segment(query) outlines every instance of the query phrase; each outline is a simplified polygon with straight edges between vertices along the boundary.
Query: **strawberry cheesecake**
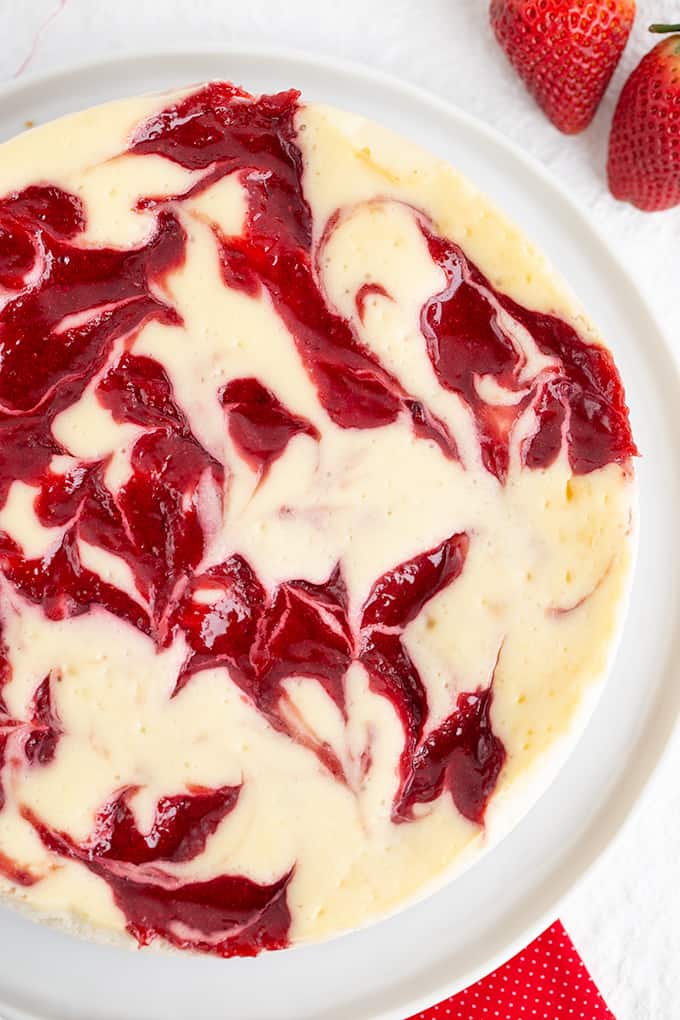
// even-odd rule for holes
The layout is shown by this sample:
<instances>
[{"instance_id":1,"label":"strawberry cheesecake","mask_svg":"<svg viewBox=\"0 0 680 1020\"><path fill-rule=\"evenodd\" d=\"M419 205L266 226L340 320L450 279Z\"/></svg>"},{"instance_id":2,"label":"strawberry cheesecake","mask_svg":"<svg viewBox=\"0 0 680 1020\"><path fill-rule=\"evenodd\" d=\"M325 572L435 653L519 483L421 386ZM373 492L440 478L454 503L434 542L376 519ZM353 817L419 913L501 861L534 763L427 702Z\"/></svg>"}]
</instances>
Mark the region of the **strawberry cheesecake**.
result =
<instances>
[{"instance_id":1,"label":"strawberry cheesecake","mask_svg":"<svg viewBox=\"0 0 680 1020\"><path fill-rule=\"evenodd\" d=\"M232 956L330 937L386 915L441 885L476 859L526 811L574 741L604 679L623 611L634 549L634 446L623 389L611 354L569 290L530 241L447 164L361 117L304 101L296 91L256 97L229 83L215 82L174 93L117 102L34 129L1 146L0 197L0 892L3 902L86 935Z\"/></svg>"}]
</instances>

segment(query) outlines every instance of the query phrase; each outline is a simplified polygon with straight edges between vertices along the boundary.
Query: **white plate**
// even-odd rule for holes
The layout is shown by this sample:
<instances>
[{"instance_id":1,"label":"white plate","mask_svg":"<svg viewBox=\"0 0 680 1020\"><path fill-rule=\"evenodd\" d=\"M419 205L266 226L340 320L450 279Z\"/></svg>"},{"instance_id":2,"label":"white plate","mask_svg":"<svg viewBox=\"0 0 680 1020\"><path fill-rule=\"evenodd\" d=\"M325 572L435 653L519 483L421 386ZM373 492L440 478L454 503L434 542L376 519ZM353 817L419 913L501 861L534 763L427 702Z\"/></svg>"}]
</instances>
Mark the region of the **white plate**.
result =
<instances>
[{"instance_id":1,"label":"white plate","mask_svg":"<svg viewBox=\"0 0 680 1020\"><path fill-rule=\"evenodd\" d=\"M400 1020L466 985L516 950L557 914L559 901L618 833L660 757L680 708L680 686L676 681L680 649L676 627L679 563L680 386L674 361L634 282L571 201L536 164L491 130L428 94L366 69L279 52L234 49L128 57L20 82L0 92L0 137L21 131L26 120L41 121L119 96L183 85L213 77L232 78L255 92L298 86L308 99L333 103L385 123L454 163L477 183L539 243L571 283L610 343L627 387L635 435L644 456L640 462L641 532L638 566L622 644L603 697L579 745L548 792L509 837L465 875L429 899L380 924L320 946L264 956L256 960L229 960L124 951L82 942L0 909L0 1006L8 1018L84 1020Z\"/></svg>"}]
</instances>

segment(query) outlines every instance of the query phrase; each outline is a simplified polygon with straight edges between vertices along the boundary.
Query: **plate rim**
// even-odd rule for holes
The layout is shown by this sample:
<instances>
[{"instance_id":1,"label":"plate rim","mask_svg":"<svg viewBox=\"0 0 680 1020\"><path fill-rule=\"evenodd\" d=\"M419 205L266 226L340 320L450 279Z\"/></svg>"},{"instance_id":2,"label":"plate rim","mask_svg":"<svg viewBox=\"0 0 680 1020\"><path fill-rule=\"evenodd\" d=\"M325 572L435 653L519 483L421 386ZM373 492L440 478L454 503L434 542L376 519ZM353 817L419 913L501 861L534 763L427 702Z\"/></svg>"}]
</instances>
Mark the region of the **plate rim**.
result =
<instances>
[{"instance_id":1,"label":"plate rim","mask_svg":"<svg viewBox=\"0 0 680 1020\"><path fill-rule=\"evenodd\" d=\"M187 59L227 59L231 55L256 61L281 61L319 72L329 71L377 85L426 105L453 121L462 123L501 150L506 150L531 175L538 177L597 244L626 283L654 332L653 344L664 354L673 371L673 383L680 394L680 361L671 344L668 332L646 294L642 292L618 253L609 243L602 228L588 219L583 209L566 188L538 159L501 131L429 89L384 70L353 60L293 47L242 42L230 42L222 46L197 43L167 44L148 49L133 47L99 58L57 63L48 69L32 71L0 83L0 107L22 93L34 89L44 89L57 79L63 81L118 66L155 63L162 64L174 58ZM597 827L605 831L592 833L590 847L574 876L564 879L544 910L539 911L503 949L486 957L484 962L397 1007L389 1007L373 1014L373 1020L401 1020L445 999L495 969L522 949L556 918L561 903L581 886L607 853L615 847L642 807L645 795L666 760L679 727L680 696L673 711L662 720L660 737L648 762L629 762L625 774L629 779L626 802L621 804L610 794ZM36 1013L0 1002L10 1020L47 1020ZM662 684L664 688L671 682L671 668L664 669ZM138 90L124 90L114 98L141 95Z\"/></svg>"}]
</instances>

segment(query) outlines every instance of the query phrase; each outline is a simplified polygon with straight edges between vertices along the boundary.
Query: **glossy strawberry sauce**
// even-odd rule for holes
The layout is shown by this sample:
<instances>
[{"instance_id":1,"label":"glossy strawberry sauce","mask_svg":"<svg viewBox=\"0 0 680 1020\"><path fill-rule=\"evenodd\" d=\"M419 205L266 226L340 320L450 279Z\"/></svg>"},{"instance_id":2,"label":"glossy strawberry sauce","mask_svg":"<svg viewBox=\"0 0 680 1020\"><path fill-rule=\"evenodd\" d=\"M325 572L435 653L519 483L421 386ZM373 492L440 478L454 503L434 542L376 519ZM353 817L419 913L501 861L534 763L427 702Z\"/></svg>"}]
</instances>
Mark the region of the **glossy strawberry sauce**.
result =
<instances>
[{"instance_id":1,"label":"glossy strawberry sauce","mask_svg":"<svg viewBox=\"0 0 680 1020\"><path fill-rule=\"evenodd\" d=\"M144 945L157 934L178 947L199 949L224 955L253 955L263 949L275 949L285 947L290 919L285 894L291 873L269 886L262 886L243 877L222 875L206 881L183 882L172 866L192 860L204 850L206 842L220 823L236 806L240 789L228 787L215 790L194 789L183 795L163 798L158 804L150 832L140 833L127 802L132 790L119 791L101 811L89 840L80 845L65 833L48 828L28 807L23 809L24 818L33 826L48 850L80 862L110 885L115 901L125 914L129 931Z\"/></svg>"},{"instance_id":2,"label":"glossy strawberry sauce","mask_svg":"<svg viewBox=\"0 0 680 1020\"><path fill-rule=\"evenodd\" d=\"M291 439L298 434L305 434L319 440L319 433L312 424L288 411L275 395L254 378L233 379L221 390L220 399L227 415L229 433L241 456L264 477L270 466L285 450Z\"/></svg>"},{"instance_id":3,"label":"glossy strawberry sauce","mask_svg":"<svg viewBox=\"0 0 680 1020\"><path fill-rule=\"evenodd\" d=\"M291 335L323 409L341 429L377 429L403 417L421 442L436 443L448 459L458 459L457 443L444 424L402 386L362 344L355 327L331 308L319 284L296 125L297 92L254 99L230 84L211 84L138 128L130 153L159 155L197 173L188 193L165 201L149 195L142 204L155 213L155 228L143 246L120 251L88 247L80 238L87 216L78 198L46 183L0 199L0 283L6 299L0 315L0 506L17 478L36 488L35 511L44 526L64 528L61 540L40 559L28 559L14 541L0 532L0 570L13 590L53 620L106 611L134 626L162 648L182 633L189 651L175 684L175 697L205 669L222 668L275 729L306 746L337 781L351 785L335 752L307 730L286 696L285 679L302 676L320 684L346 719L345 674L354 660L365 666L372 689L392 702L405 734L392 812L394 822L411 822L415 808L447 793L461 814L480 825L505 760L505 751L491 724L492 686L459 694L448 717L435 730L428 726L427 692L401 636L429 600L460 576L473 535L455 534L377 579L353 624L341 562L322 584L295 577L268 591L240 554L199 572L207 538L198 510L200 493L211 489L217 505L227 497L228 470L196 438L161 364L134 351L136 336L151 319L181 329L182 320L166 295L165 280L186 258L181 202L228 174L238 174L248 200L245 230L233 238L214 230L225 284L255 296L264 291ZM431 257L442 270L445 285L421 309L422 338L441 385L459 396L476 423L483 466L503 485L510 468L510 438L518 416L532 407L536 426L520 451L524 470L550 466L565 443L573 472L584 473L635 454L620 382L609 353L585 342L562 320L525 309L494 289L458 247L422 222ZM182 867L201 853L217 827L238 805L239 789L171 791L159 801L151 831L139 832L130 806L135 789L113 790L88 839L80 844L23 807L23 815L51 852L80 863L106 882L140 944L160 935L174 944L230 956L286 945L290 921L286 892L295 867L268 886L228 873L201 882L184 879ZM296 415L254 377L232 380L216 395L235 452L263 479L295 435L320 440L316 426ZM74 461L58 472L50 465L63 450L51 429L58 415L80 400L89 385L117 422L139 425L128 481L114 494L105 483L107 463ZM46 768L58 753L62 726L54 705L55 675L41 681L26 720L13 718L1 694L12 673L5 652L0 681L0 778L10 782L12 767ZM139 594L135 599L83 566L78 551L79 538L125 559ZM524 380L525 357L508 331L506 315L524 327L549 363L534 380ZM503 408L485 403L476 384L488 375L516 397ZM0 872L21 885L41 879L0 854ZM390 297L378 283L355 295L360 320L369 296ZM370 748L362 757L363 770L370 769Z\"/></svg>"}]
</instances>

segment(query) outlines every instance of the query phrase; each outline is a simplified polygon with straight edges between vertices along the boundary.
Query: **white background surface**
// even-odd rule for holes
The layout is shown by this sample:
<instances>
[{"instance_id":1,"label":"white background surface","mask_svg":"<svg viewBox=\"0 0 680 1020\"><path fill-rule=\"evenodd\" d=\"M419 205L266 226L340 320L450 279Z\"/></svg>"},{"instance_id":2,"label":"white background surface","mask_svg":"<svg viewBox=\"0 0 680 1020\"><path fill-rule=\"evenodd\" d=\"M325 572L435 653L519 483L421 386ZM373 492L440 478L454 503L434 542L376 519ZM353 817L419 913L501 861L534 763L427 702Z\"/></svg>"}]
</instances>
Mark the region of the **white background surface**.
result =
<instances>
[{"instance_id":1,"label":"white background surface","mask_svg":"<svg viewBox=\"0 0 680 1020\"><path fill-rule=\"evenodd\" d=\"M10 79L27 59L39 34L27 71L38 71L104 55L187 44L251 43L284 45L366 62L426 87L501 130L531 152L561 180L627 262L673 343L680 347L677 306L680 295L680 209L660 214L643 214L615 202L607 193L603 171L609 122L624 77L653 41L644 31L648 21L677 18L680 7L674 0L638 0L638 18L626 55L593 125L582 137L565 139L541 116L506 63L488 29L487 0L344 0L340 3L299 0L71 0L0 0L0 80ZM561 916L619 1020L672 1020L680 1016L680 771L680 736L676 740L638 812L614 848L563 906Z\"/></svg>"}]
</instances>

